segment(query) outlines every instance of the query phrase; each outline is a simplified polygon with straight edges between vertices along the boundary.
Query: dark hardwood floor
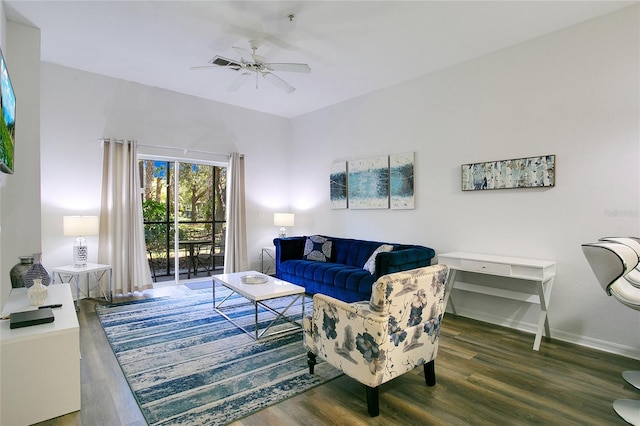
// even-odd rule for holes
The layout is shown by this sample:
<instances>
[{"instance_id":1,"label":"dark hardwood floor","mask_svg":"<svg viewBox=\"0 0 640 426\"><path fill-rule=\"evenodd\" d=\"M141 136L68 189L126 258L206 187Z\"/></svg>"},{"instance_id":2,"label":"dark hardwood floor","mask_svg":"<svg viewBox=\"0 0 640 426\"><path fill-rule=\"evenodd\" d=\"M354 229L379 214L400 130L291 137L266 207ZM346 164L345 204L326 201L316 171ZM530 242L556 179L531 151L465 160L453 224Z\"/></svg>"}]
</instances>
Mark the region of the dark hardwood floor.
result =
<instances>
[{"instance_id":1,"label":"dark hardwood floor","mask_svg":"<svg viewBox=\"0 0 640 426\"><path fill-rule=\"evenodd\" d=\"M262 425L575 425L626 425L612 410L612 402L618 398L640 399L640 392L625 383L621 376L622 371L630 369L640 370L640 361L606 353L559 341L543 341L539 352L532 351L533 335L447 314L443 321L436 370L437 384L433 387L426 387L421 367L380 386L380 417L368 417L364 387L357 382L344 376L233 423L237 426ZM146 425L145 421L132 395L95 314L94 305L100 301L82 300L79 314L81 347L82 411L40 423L52 426L82 425L89 426ZM181 285L164 287L144 292L139 298L177 294L192 291Z\"/></svg>"}]
</instances>

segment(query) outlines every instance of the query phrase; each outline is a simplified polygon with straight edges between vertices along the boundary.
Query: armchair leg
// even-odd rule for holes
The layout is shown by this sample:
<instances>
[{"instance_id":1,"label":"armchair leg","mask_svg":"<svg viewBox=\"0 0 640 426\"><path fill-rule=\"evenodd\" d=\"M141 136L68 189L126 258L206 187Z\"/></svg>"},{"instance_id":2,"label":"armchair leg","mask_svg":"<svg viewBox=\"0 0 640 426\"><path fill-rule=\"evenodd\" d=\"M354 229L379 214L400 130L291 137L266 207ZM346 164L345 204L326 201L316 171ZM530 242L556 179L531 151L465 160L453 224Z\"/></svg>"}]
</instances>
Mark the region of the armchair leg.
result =
<instances>
[{"instance_id":1,"label":"armchair leg","mask_svg":"<svg viewBox=\"0 0 640 426\"><path fill-rule=\"evenodd\" d=\"M313 352L309 351L308 350L307 356L308 354L308 361L307 363L309 367L309 372L310 374L314 374L314 367L316 364L316 356Z\"/></svg>"},{"instance_id":2,"label":"armchair leg","mask_svg":"<svg viewBox=\"0 0 640 426\"><path fill-rule=\"evenodd\" d=\"M369 415L372 417L375 417L379 415L379 396L378 387L373 387L366 386L367 406Z\"/></svg>"},{"instance_id":3,"label":"armchair leg","mask_svg":"<svg viewBox=\"0 0 640 426\"><path fill-rule=\"evenodd\" d=\"M427 386L433 386L436 384L435 367L435 360L431 360L431 361L423 365L424 369L424 373L425 379Z\"/></svg>"}]
</instances>

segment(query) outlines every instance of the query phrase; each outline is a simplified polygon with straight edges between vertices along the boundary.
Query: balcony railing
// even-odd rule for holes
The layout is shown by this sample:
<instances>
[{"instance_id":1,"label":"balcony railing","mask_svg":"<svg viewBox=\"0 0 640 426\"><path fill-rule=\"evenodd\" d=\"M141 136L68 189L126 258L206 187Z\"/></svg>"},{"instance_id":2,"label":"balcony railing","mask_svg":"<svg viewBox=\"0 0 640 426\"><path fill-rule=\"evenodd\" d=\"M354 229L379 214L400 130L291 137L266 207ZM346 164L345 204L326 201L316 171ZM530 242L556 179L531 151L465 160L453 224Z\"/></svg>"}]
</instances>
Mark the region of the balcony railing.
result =
<instances>
[{"instance_id":1,"label":"balcony railing","mask_svg":"<svg viewBox=\"0 0 640 426\"><path fill-rule=\"evenodd\" d=\"M178 266L180 279L189 279L195 277L222 273L224 264L224 248L225 222L207 221L200 221L196 222L179 222ZM166 230L172 230L174 225L164 222L146 222L145 227L148 260L154 281L169 281L175 278L175 248L173 232L169 234ZM218 232L212 233L212 228Z\"/></svg>"}]
</instances>

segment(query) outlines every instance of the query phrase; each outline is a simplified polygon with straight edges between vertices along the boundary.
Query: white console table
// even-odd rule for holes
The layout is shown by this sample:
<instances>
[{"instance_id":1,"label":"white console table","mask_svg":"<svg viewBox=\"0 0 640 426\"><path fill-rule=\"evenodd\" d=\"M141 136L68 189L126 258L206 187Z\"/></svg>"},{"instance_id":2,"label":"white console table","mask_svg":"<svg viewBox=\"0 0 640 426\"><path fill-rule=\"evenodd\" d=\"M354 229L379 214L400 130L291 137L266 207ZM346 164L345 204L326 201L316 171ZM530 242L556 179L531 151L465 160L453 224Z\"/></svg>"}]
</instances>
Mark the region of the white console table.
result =
<instances>
[{"instance_id":1,"label":"white console table","mask_svg":"<svg viewBox=\"0 0 640 426\"><path fill-rule=\"evenodd\" d=\"M556 272L556 265L555 261L498 256L461 252L453 252L438 255L438 263L447 265L450 269L445 300L445 305L450 304L452 313L457 314L450 294L455 285L456 289L488 295L523 301L540 305L540 314L533 347L535 351L539 350L543 330L546 337L550 339L550 331L547 312L550 301L552 285ZM460 282L456 284L456 276L458 271L462 271L483 274L512 278L536 283L536 292L526 292L521 289L507 289L487 286L480 284Z\"/></svg>"},{"instance_id":2,"label":"white console table","mask_svg":"<svg viewBox=\"0 0 640 426\"><path fill-rule=\"evenodd\" d=\"M80 357L79 325L69 284L53 284L48 287L46 305L62 303L62 307L52 309L55 318L53 322L21 328L10 329L9 319L0 321L0 384L0 425L28 425L80 410L81 406ZM25 288L13 288L2 312L2 316L15 312L37 309L29 304Z\"/></svg>"}]
</instances>

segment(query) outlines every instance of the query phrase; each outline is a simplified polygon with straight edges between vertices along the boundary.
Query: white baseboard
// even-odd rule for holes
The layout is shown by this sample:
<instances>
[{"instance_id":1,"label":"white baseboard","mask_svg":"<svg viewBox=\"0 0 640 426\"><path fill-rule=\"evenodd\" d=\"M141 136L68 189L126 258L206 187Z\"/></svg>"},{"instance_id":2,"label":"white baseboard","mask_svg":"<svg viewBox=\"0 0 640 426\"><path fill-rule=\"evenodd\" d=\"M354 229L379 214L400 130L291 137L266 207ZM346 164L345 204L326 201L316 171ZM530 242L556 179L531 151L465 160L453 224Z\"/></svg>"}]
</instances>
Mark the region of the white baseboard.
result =
<instances>
[{"instance_id":1,"label":"white baseboard","mask_svg":"<svg viewBox=\"0 0 640 426\"><path fill-rule=\"evenodd\" d=\"M640 360L640 352L638 348L583 336L576 334L554 329L552 327L551 332L552 339L558 340L626 357L633 359ZM530 333L532 334L531 344L533 345L534 336L537 330L537 324L514 320L496 316L486 312L463 309L456 308L457 315L468 318ZM447 315L453 315L448 310ZM545 340L543 335L542 346ZM446 321L446 316L443 321Z\"/></svg>"}]
</instances>

